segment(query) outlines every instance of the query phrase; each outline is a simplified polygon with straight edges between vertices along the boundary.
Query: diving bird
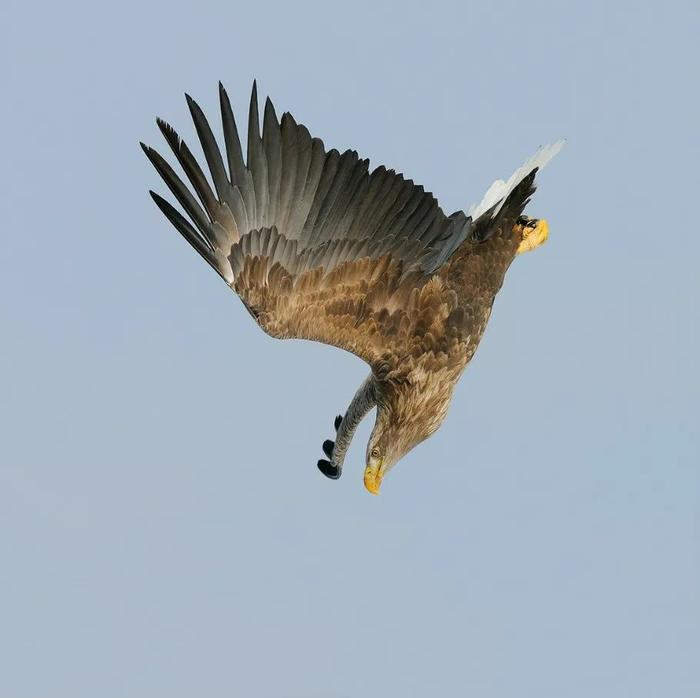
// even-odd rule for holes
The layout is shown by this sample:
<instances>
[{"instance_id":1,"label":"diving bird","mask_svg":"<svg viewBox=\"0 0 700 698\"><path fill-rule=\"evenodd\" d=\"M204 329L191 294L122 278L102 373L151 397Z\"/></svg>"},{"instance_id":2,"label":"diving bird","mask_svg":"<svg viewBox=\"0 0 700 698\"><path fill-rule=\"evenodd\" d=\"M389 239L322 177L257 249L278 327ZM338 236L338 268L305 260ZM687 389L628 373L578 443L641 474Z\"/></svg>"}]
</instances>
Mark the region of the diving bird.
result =
<instances>
[{"instance_id":1,"label":"diving bird","mask_svg":"<svg viewBox=\"0 0 700 698\"><path fill-rule=\"evenodd\" d=\"M158 125L195 194L158 152L142 143L142 148L187 217L152 190L151 197L170 222L237 295L263 331L277 339L298 338L317 341L352 352L369 364L370 371L345 412L334 419L335 439L324 441L318 467L327 478L338 479L355 429L366 414L376 407L376 420L367 446L364 483L368 491L377 495L384 477L397 461L438 429L447 413L455 385L478 346L506 272L516 255L541 245L548 236L547 222L522 213L535 189L535 175L561 148L562 140L542 148L506 181L496 180L479 204L446 216L431 193L383 165L374 169L353 150L328 150L287 112L279 120L269 97L264 104L261 135L257 90L254 82L250 103L245 160L229 98L222 85L218 84L225 151L223 156L202 109L187 95L187 101L214 188L186 144L170 125L158 118Z\"/></svg>"}]
</instances>

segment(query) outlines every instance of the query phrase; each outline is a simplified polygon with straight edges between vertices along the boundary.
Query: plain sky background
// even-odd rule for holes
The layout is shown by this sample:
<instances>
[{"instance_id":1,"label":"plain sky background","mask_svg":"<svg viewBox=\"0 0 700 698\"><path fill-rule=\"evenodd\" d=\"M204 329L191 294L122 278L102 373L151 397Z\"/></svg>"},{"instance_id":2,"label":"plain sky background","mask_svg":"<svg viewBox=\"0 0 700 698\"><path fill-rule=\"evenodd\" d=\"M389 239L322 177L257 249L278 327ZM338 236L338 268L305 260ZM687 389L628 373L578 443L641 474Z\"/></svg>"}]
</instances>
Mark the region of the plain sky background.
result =
<instances>
[{"instance_id":1,"label":"plain sky background","mask_svg":"<svg viewBox=\"0 0 700 698\"><path fill-rule=\"evenodd\" d=\"M207 2L31 3L5 0L2 5L2 127L0 289L0 693L3 698L221 698L402 698L430 696L620 698L700 696L700 518L698 194L700 9L696 2L420 2L273 3ZM443 429L394 468L377 499L362 489L362 460L372 418L362 425L339 483L327 480L315 469L321 445L368 369L354 356L314 343L272 341L257 328L233 294L166 222L147 196L147 188L165 189L137 146L140 139L163 148L153 117L166 117L196 146L183 92L192 93L218 127L217 80L224 81L242 123L252 79L330 147L352 148L415 179L435 192L447 213L478 200L494 178L508 175L539 145L565 135L568 145L543 173L529 213L550 219L551 242L512 265L479 352L462 379Z\"/></svg>"}]
</instances>

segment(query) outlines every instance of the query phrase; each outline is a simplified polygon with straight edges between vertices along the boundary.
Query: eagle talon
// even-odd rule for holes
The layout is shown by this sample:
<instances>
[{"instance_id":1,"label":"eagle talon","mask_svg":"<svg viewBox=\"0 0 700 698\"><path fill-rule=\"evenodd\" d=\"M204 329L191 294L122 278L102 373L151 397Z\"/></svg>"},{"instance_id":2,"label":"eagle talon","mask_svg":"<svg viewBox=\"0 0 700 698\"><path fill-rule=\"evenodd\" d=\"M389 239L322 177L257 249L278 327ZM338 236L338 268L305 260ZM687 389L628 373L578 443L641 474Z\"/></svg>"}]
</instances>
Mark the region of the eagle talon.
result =
<instances>
[{"instance_id":1,"label":"eagle talon","mask_svg":"<svg viewBox=\"0 0 700 698\"><path fill-rule=\"evenodd\" d=\"M548 237L548 225L546 220L532 218L523 215L519 217L514 229L521 237L521 241L516 254L521 254L535 249L544 243Z\"/></svg>"},{"instance_id":2,"label":"eagle talon","mask_svg":"<svg viewBox=\"0 0 700 698\"><path fill-rule=\"evenodd\" d=\"M331 479L336 480L341 476L341 471L338 467L334 466L328 461L324 459L320 459L317 463L319 470L327 477Z\"/></svg>"},{"instance_id":3,"label":"eagle talon","mask_svg":"<svg viewBox=\"0 0 700 698\"><path fill-rule=\"evenodd\" d=\"M329 459L332 457L333 451L335 445L333 441L329 440L325 440L322 445L322 449L325 454Z\"/></svg>"}]
</instances>

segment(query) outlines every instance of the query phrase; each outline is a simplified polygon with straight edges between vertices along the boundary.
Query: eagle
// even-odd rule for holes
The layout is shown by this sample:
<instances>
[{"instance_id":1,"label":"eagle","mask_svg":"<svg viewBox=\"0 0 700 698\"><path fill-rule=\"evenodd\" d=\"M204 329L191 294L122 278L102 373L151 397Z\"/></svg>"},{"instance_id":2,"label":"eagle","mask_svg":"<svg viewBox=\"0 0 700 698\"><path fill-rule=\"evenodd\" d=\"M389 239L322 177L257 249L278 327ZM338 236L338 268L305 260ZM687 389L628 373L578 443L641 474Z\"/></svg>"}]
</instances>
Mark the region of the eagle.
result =
<instances>
[{"instance_id":1,"label":"eagle","mask_svg":"<svg viewBox=\"0 0 700 698\"><path fill-rule=\"evenodd\" d=\"M364 484L369 493L378 494L383 478L403 456L434 433L445 419L456 383L475 352L486 327L495 298L516 255L538 247L548 236L547 221L523 215L535 187L536 173L562 148L563 140L541 148L506 181L497 180L478 204L446 216L431 193L395 171L381 166L373 168L353 150L329 150L287 111L279 119L269 97L264 104L261 133L257 88L254 81L249 110L245 161L231 104L224 87L219 82L224 154L200 106L187 94L186 99L210 174L210 181L190 149L169 124L157 118L157 124L192 189L154 148L140 144L183 212L153 191L149 194L170 223L235 292L262 330L274 338L313 340L351 352L369 364L370 371L344 413L334 419L335 439L324 441L318 467L327 478L339 479L351 440L361 420L376 407L376 420L367 445Z\"/></svg>"}]
</instances>

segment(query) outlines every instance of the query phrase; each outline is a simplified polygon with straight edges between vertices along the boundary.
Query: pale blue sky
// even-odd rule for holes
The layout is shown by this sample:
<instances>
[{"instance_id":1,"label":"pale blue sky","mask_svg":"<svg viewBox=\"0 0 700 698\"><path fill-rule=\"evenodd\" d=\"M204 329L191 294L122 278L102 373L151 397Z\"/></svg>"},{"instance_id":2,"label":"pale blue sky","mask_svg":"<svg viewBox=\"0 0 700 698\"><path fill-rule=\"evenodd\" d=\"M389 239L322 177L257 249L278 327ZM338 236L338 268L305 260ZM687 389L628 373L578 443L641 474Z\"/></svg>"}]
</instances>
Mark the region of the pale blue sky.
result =
<instances>
[{"instance_id":1,"label":"pale blue sky","mask_svg":"<svg viewBox=\"0 0 700 698\"><path fill-rule=\"evenodd\" d=\"M1 13L3 163L0 173L3 241L0 252L0 690L2 698L224 698L367 698L456 697L687 698L700 695L700 516L698 194L698 91L700 11L696 2L518 2L186 3L37 3L5 1ZM315 468L321 445L367 370L357 358L317 344L275 342L262 333L224 285L167 224L145 192L164 189L138 147L139 139L160 146L154 115L169 119L193 141L183 92L192 93L216 122L217 80L222 79L242 116L253 77L281 111L290 110L330 147L355 148L374 163L397 168L435 192L448 213L479 199L493 178L510 174L538 145L565 135L569 144L544 172L529 212L550 219L550 243L515 262L497 302L483 344L460 384L444 428L396 467L375 499L362 488L362 459L371 419L359 431L340 482L325 480Z\"/></svg>"}]
</instances>

